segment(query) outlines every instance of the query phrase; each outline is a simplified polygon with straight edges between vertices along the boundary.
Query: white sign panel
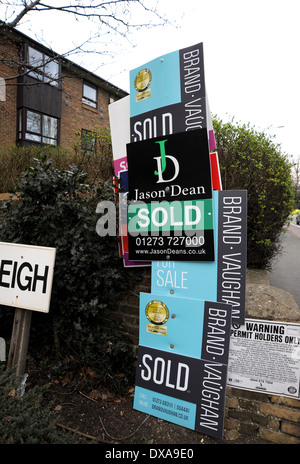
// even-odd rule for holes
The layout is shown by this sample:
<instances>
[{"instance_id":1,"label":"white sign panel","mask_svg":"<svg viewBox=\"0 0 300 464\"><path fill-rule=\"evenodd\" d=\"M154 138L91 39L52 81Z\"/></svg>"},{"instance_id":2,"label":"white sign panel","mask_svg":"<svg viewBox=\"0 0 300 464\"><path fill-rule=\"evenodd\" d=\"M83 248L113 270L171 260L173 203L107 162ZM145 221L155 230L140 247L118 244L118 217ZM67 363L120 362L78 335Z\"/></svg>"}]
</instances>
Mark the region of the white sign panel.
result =
<instances>
[{"instance_id":1,"label":"white sign panel","mask_svg":"<svg viewBox=\"0 0 300 464\"><path fill-rule=\"evenodd\" d=\"M246 319L244 325L239 325L233 324L231 332L228 369L227 386L270 394L276 394L291 397L300 397L299 391L300 381L300 324L262 320Z\"/></svg>"},{"instance_id":2,"label":"white sign panel","mask_svg":"<svg viewBox=\"0 0 300 464\"><path fill-rule=\"evenodd\" d=\"M114 163L115 162L126 156L126 144L130 142L130 105L129 101L130 97L127 96L109 105L109 114L111 129L112 147Z\"/></svg>"},{"instance_id":3,"label":"white sign panel","mask_svg":"<svg viewBox=\"0 0 300 464\"><path fill-rule=\"evenodd\" d=\"M36 311L45 312L49 312L50 299L51 295L56 249L52 248L8 243L0 242L0 304Z\"/></svg>"}]
</instances>

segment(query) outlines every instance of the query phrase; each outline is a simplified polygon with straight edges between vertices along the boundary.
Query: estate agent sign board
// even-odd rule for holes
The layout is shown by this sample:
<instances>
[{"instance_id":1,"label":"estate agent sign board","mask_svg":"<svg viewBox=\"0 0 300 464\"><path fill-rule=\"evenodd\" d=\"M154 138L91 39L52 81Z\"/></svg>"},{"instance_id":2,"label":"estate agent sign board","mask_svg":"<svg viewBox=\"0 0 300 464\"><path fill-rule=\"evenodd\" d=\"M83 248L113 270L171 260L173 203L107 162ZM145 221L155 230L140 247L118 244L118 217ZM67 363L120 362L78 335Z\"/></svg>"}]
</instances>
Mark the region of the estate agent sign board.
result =
<instances>
[{"instance_id":1,"label":"estate agent sign board","mask_svg":"<svg viewBox=\"0 0 300 464\"><path fill-rule=\"evenodd\" d=\"M140 294L140 326L134 407L139 410L215 437L222 438L224 414L232 303L218 300L217 286L218 272L218 248L222 233L215 233L215 226L218 222L222 199L218 195L221 186L217 152L209 153L216 149L206 93L204 75L203 44L196 45L162 56L131 71L130 76L130 141L127 145L128 192L128 239L130 260L152 260L152 285L150 294ZM230 244L231 259L239 259L239 267L243 269L241 251ZM240 235L245 229L240 217L235 219L239 224L228 233ZM243 303L237 310L239 321L243 320ZM234 209L231 203L228 216L231 220ZM210 292L201 293L205 287L211 288ZM241 285L241 301L244 293Z\"/></svg>"},{"instance_id":2,"label":"estate agent sign board","mask_svg":"<svg viewBox=\"0 0 300 464\"><path fill-rule=\"evenodd\" d=\"M223 424L225 403L227 370L231 320L231 306L223 303L203 301L195 299L165 297L155 294L140 293L140 326L134 407L141 411L203 433L221 438L223 433Z\"/></svg>"},{"instance_id":3,"label":"estate agent sign board","mask_svg":"<svg viewBox=\"0 0 300 464\"><path fill-rule=\"evenodd\" d=\"M157 58L130 72L130 134L132 143L127 146L127 152L129 188L128 226L129 236L129 258L136 260L146 259L155 260L214 261L213 221L212 206L212 182L209 146L209 136L204 75L203 43L191 47L173 52Z\"/></svg>"},{"instance_id":4,"label":"estate agent sign board","mask_svg":"<svg viewBox=\"0 0 300 464\"><path fill-rule=\"evenodd\" d=\"M136 261L130 260L129 256L127 222L127 206L128 184L128 172L126 147L129 142L130 144L130 108L129 95L109 105L109 113L112 142L112 148L114 164L114 169L115 175L120 181L119 187L121 190L119 194L119 250L120 254L123 258L124 267L150 266L152 262Z\"/></svg>"},{"instance_id":5,"label":"estate agent sign board","mask_svg":"<svg viewBox=\"0 0 300 464\"><path fill-rule=\"evenodd\" d=\"M247 256L247 190L223 190L213 192L214 247L216 251L216 260L211 262L183 262L175 261L169 262L153 261L152 266L151 292L163 295L170 295L170 291L174 297L193 298L222 302L232 305L232 323L244 324L245 317Z\"/></svg>"},{"instance_id":6,"label":"estate agent sign board","mask_svg":"<svg viewBox=\"0 0 300 464\"><path fill-rule=\"evenodd\" d=\"M203 43L191 47L167 54L131 71L130 76L131 95L109 105L109 110L115 173L121 180L122 187L127 173L127 162L126 145L130 142L137 142L162 136L199 129L206 129L209 143L212 181L214 189L221 190L221 181L213 129L205 88L203 50ZM150 261L142 261L140 252L137 261L129 259L129 248L126 222L121 222L120 252L123 257L125 267L150 265ZM123 199L127 199L128 191L125 187L120 195ZM173 168L169 158L168 168ZM120 200L120 206L125 203Z\"/></svg>"},{"instance_id":7,"label":"estate agent sign board","mask_svg":"<svg viewBox=\"0 0 300 464\"><path fill-rule=\"evenodd\" d=\"M130 259L148 259L152 260L167 259L190 261L214 261L213 220L212 189L210 162L207 134L207 129L198 129L193 131L174 134L167 136L132 143L127 146L129 190L128 199L128 215L129 253Z\"/></svg>"},{"instance_id":8,"label":"estate agent sign board","mask_svg":"<svg viewBox=\"0 0 300 464\"><path fill-rule=\"evenodd\" d=\"M193 46L166 54L130 71L130 127L131 141L134 142L166 135L168 134L189 131L200 128L207 128L207 106L205 84L203 50L203 44L199 43Z\"/></svg>"},{"instance_id":9,"label":"estate agent sign board","mask_svg":"<svg viewBox=\"0 0 300 464\"><path fill-rule=\"evenodd\" d=\"M140 294L140 327L134 408L153 415L218 438L222 438L231 322L244 323L246 268L246 191L223 192L213 130L205 87L203 51L203 43L191 47L161 56L135 69L130 72L130 97L114 104L110 112L113 137L119 137L118 146L113 144L115 171L124 187L127 210L127 224L122 213L121 229L127 232L126 239L122 239L122 252L129 257L126 263L152 263L152 279L151 294ZM126 122L121 129L122 118L117 109L126 106ZM128 116L130 120L130 127L128 132Z\"/></svg>"}]
</instances>

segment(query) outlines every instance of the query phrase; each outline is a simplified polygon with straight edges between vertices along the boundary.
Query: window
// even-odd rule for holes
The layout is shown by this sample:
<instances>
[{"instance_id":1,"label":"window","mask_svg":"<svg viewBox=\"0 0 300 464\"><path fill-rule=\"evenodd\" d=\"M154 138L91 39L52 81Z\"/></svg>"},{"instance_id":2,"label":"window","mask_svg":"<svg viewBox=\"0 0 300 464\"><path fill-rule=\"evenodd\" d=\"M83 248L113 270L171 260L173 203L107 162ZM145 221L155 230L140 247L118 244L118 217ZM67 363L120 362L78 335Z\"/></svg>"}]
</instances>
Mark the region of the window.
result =
<instances>
[{"instance_id":1,"label":"window","mask_svg":"<svg viewBox=\"0 0 300 464\"><path fill-rule=\"evenodd\" d=\"M94 108L97 108L97 88L89 84L84 82L83 85L83 93L82 102L85 104Z\"/></svg>"},{"instance_id":2,"label":"window","mask_svg":"<svg viewBox=\"0 0 300 464\"><path fill-rule=\"evenodd\" d=\"M25 134L25 139L30 140L41 142L42 141L41 136L41 121L42 117L41 114L35 112L29 111L27 111Z\"/></svg>"},{"instance_id":3,"label":"window","mask_svg":"<svg viewBox=\"0 0 300 464\"><path fill-rule=\"evenodd\" d=\"M25 109L20 111L19 118L19 139L41 143L51 145L58 145L58 121L56 118L40 113Z\"/></svg>"},{"instance_id":4,"label":"window","mask_svg":"<svg viewBox=\"0 0 300 464\"><path fill-rule=\"evenodd\" d=\"M52 58L41 52L35 49L28 45L28 57L27 64L29 72L28 74L33 77L43 82L47 82L57 87L59 85L60 71L60 67L58 62Z\"/></svg>"},{"instance_id":5,"label":"window","mask_svg":"<svg viewBox=\"0 0 300 464\"><path fill-rule=\"evenodd\" d=\"M49 116L43 115L42 116L42 125L43 123L42 132L42 142L46 144L57 145L57 131L58 133L57 126L57 119Z\"/></svg>"}]
</instances>

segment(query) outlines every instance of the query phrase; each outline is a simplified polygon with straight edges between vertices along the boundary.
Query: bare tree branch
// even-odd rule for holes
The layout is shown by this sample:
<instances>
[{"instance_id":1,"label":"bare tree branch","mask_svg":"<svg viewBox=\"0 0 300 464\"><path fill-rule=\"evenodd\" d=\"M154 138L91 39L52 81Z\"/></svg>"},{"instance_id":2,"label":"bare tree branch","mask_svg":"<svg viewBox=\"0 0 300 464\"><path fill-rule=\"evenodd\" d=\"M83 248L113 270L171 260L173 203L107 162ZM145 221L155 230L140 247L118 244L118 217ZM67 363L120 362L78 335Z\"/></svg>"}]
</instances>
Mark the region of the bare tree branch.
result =
<instances>
[{"instance_id":1,"label":"bare tree branch","mask_svg":"<svg viewBox=\"0 0 300 464\"><path fill-rule=\"evenodd\" d=\"M66 14L80 22L80 34L75 34L71 38L73 42L68 44L68 50L60 50L58 54L53 52L50 56L60 59L67 58L71 55L94 54L106 56L111 55L108 48L103 46L107 38L113 38L113 34L117 34L130 42L129 29L160 26L168 24L168 20L160 15L157 8L158 0L65 0L66 3L55 0L0 0L0 7L3 15L4 8L7 21L0 21L0 36L2 26L10 28L19 28L26 20L30 26L30 21L33 17L46 12L54 12L61 15ZM5 78L8 85L18 85L14 81L16 77L16 66L21 63L8 63L8 58L2 55L0 60L13 70L12 76ZM43 44L52 51L52 47L43 37L43 29L35 26L32 32L39 43ZM20 72L19 77L28 74L28 69L24 68ZM85 27L83 20L90 21L90 26ZM49 23L54 17L49 13ZM56 15L52 25L55 29ZM135 18L142 19L138 23ZM111 39L109 43L114 46ZM5 33L2 37L5 41Z\"/></svg>"},{"instance_id":2,"label":"bare tree branch","mask_svg":"<svg viewBox=\"0 0 300 464\"><path fill-rule=\"evenodd\" d=\"M90 19L94 18L107 26L109 25L107 21L109 19L121 24L127 28L129 27L148 26L151 24L150 22L138 24L131 24L129 22L122 19L122 14L129 11L130 6L134 4L139 6L147 13L152 14L164 24L168 21L160 15L155 7L154 8L150 8L145 5L145 0L116 0L96 2L95 0L86 0L81 3L74 1L69 4L56 6L49 3L44 3L40 0L34 0L29 3L25 0L22 0L23 8L15 17L11 22L5 24L12 27L16 27L28 13L33 12L47 11L54 10L58 12L72 14L76 17L85 17Z\"/></svg>"},{"instance_id":3,"label":"bare tree branch","mask_svg":"<svg viewBox=\"0 0 300 464\"><path fill-rule=\"evenodd\" d=\"M11 27L16 27L17 25L29 11L32 11L40 1L41 0L34 0L36 1L32 1L29 5L25 0L24 4L24 8L15 18L12 22L6 24Z\"/></svg>"}]
</instances>

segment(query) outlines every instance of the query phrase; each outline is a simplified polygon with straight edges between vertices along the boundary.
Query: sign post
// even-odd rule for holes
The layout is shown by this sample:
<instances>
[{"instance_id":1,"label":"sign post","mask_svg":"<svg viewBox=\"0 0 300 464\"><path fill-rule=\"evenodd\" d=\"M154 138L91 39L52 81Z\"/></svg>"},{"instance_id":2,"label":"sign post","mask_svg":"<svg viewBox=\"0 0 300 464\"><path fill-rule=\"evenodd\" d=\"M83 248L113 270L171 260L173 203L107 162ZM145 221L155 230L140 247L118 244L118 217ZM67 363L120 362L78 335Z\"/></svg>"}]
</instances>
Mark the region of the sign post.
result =
<instances>
[{"instance_id":1,"label":"sign post","mask_svg":"<svg viewBox=\"0 0 300 464\"><path fill-rule=\"evenodd\" d=\"M16 308L15 312L10 348L7 363L7 369L15 369L15 375L23 375L25 371L26 359L28 348L32 315L32 311L25 310L20 308Z\"/></svg>"},{"instance_id":2,"label":"sign post","mask_svg":"<svg viewBox=\"0 0 300 464\"><path fill-rule=\"evenodd\" d=\"M49 313L56 249L54 248L0 242L0 304L15 307L15 313L10 348L8 358L7 368L14 368L17 375L24 375L29 340L32 312L35 311Z\"/></svg>"}]
</instances>

